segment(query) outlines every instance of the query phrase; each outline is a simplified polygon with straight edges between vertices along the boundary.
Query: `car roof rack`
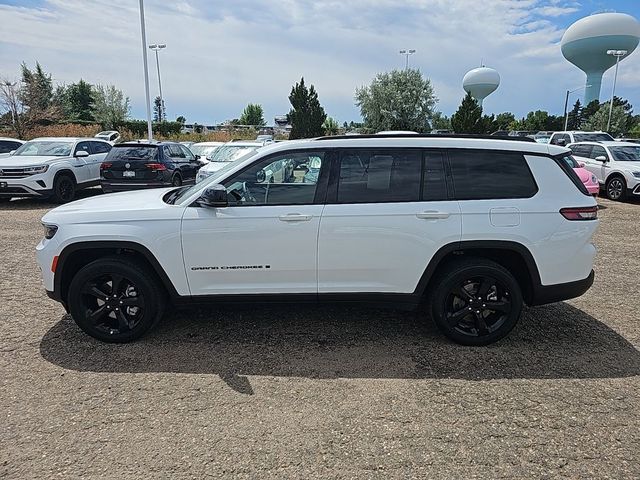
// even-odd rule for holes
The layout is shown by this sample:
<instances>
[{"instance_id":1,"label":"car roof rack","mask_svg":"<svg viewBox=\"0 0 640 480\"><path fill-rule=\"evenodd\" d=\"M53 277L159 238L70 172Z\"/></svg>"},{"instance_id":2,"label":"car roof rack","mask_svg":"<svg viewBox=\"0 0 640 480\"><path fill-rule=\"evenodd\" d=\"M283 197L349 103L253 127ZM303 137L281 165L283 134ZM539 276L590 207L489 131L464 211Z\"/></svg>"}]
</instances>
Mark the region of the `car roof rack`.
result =
<instances>
[{"instance_id":1,"label":"car roof rack","mask_svg":"<svg viewBox=\"0 0 640 480\"><path fill-rule=\"evenodd\" d=\"M370 138L444 138L477 139L496 140L517 141L533 143L536 143L533 138L520 136L505 136L478 134L363 134L358 136L350 135L342 135L318 137L314 139L318 141L329 140L336 140L345 139L356 140Z\"/></svg>"}]
</instances>

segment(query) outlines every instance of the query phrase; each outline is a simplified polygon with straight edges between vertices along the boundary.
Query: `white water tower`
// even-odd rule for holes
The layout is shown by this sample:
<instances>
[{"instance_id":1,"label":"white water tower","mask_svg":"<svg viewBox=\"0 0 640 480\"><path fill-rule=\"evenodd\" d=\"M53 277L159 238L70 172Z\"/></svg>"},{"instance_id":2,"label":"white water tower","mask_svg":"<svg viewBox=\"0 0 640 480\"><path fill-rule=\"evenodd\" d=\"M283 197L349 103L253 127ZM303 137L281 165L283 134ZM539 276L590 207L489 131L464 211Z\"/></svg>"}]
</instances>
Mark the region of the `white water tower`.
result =
<instances>
[{"instance_id":1,"label":"white water tower","mask_svg":"<svg viewBox=\"0 0 640 480\"><path fill-rule=\"evenodd\" d=\"M471 94L473 98L477 100L482 108L483 100L497 89L500 83L500 77L497 71L494 69L482 66L482 67L473 69L466 73L463 79L463 87L465 91Z\"/></svg>"}]
</instances>

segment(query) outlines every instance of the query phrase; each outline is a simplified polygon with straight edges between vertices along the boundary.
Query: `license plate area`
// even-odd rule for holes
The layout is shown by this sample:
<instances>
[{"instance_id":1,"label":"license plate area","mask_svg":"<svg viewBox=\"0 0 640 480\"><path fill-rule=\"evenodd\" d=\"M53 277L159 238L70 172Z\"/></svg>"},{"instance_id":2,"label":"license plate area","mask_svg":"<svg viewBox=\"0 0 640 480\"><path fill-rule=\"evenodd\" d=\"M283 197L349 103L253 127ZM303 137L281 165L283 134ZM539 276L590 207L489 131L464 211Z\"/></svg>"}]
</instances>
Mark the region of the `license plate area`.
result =
<instances>
[{"instance_id":1,"label":"license plate area","mask_svg":"<svg viewBox=\"0 0 640 480\"><path fill-rule=\"evenodd\" d=\"M123 177L135 177L135 171L125 171L122 173Z\"/></svg>"}]
</instances>

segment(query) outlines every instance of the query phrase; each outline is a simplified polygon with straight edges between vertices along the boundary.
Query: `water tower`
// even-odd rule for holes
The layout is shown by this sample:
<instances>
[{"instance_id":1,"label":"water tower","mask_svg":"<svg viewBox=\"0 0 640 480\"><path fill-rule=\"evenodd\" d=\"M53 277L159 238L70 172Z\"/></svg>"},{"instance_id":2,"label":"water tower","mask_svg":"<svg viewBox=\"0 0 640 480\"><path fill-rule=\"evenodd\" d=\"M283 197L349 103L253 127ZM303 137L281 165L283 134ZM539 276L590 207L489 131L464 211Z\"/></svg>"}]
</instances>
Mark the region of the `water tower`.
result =
<instances>
[{"instance_id":1,"label":"water tower","mask_svg":"<svg viewBox=\"0 0 640 480\"><path fill-rule=\"evenodd\" d=\"M616 64L616 56L607 53L607 51L614 50L626 51L626 57L637 48L640 38L640 23L632 16L620 13L599 13L580 19L569 27L564 34L561 41L561 47L562 53L567 60L586 73L586 87L584 101L584 105L588 105L593 100L599 100L603 73Z\"/></svg>"},{"instance_id":2,"label":"water tower","mask_svg":"<svg viewBox=\"0 0 640 480\"><path fill-rule=\"evenodd\" d=\"M484 66L482 67L473 69L466 73L463 79L463 87L465 91L469 93L478 101L481 107L485 97L489 95L497 89L500 83L500 76L496 70Z\"/></svg>"}]
</instances>

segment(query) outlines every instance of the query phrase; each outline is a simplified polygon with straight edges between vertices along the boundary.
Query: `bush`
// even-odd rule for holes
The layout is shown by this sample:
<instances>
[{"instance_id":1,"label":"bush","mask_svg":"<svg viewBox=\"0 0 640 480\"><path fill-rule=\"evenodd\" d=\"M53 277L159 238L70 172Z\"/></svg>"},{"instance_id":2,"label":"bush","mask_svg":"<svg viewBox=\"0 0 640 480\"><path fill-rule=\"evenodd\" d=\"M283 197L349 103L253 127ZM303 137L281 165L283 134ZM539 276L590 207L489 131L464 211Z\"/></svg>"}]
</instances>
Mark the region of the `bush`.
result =
<instances>
[{"instance_id":1,"label":"bush","mask_svg":"<svg viewBox=\"0 0 640 480\"><path fill-rule=\"evenodd\" d=\"M28 130L23 139L24 140L28 140L40 137L92 137L102 130L101 125L93 123L91 124L84 124L68 123L66 124L39 125Z\"/></svg>"}]
</instances>

